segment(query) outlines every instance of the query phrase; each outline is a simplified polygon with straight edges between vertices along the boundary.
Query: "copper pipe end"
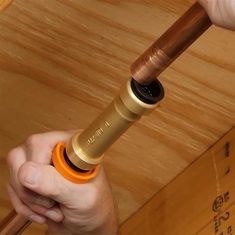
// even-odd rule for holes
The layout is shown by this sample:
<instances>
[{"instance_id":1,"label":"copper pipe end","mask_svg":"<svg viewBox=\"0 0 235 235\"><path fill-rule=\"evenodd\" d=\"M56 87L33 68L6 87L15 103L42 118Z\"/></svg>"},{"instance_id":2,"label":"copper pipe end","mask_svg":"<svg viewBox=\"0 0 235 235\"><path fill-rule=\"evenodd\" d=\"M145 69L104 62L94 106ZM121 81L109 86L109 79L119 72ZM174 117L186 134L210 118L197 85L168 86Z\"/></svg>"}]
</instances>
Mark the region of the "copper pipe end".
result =
<instances>
[{"instance_id":1,"label":"copper pipe end","mask_svg":"<svg viewBox=\"0 0 235 235\"><path fill-rule=\"evenodd\" d=\"M203 8L199 3L196 3L182 16L149 48L132 64L131 69L131 74L134 79L141 84L145 85L149 84L176 59L179 55L195 41L199 36L209 28L212 24L207 14Z\"/></svg>"}]
</instances>

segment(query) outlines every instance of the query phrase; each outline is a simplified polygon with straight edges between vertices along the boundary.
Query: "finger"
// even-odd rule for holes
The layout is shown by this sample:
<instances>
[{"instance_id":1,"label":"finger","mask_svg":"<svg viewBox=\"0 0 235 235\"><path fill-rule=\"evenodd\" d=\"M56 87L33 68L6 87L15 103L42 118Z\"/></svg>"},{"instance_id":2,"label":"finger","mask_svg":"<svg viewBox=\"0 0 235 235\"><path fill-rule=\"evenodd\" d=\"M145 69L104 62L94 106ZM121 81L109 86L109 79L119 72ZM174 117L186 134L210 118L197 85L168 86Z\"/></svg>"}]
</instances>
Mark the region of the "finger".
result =
<instances>
[{"instance_id":1,"label":"finger","mask_svg":"<svg viewBox=\"0 0 235 235\"><path fill-rule=\"evenodd\" d=\"M23 190L27 192L24 197L24 201L32 208L33 205L35 205L45 208L51 208L55 205L55 201L49 198L43 196L31 191L32 190L24 189L26 190Z\"/></svg>"},{"instance_id":2,"label":"finger","mask_svg":"<svg viewBox=\"0 0 235 235\"><path fill-rule=\"evenodd\" d=\"M47 165L51 163L51 158L53 150L55 146L58 142L67 142L76 131L72 130L73 131L58 131L46 133L39 134L35 134L29 137L26 141L25 145L27 152L27 159L34 162L43 164L47 164Z\"/></svg>"},{"instance_id":3,"label":"finger","mask_svg":"<svg viewBox=\"0 0 235 235\"><path fill-rule=\"evenodd\" d=\"M94 208L98 206L97 202L103 200L100 195L107 194L105 191L101 192L100 190L109 187L104 186L105 182L105 175L102 169L99 172L96 178L85 184L75 184L69 181L59 174L54 167L48 165L38 164L31 162L26 162L21 168L19 172L19 177L20 181L24 186L37 193L44 196L51 198L59 203L66 208L74 208L78 207L81 214L84 212L92 212Z\"/></svg>"},{"instance_id":4,"label":"finger","mask_svg":"<svg viewBox=\"0 0 235 235\"><path fill-rule=\"evenodd\" d=\"M38 214L44 216L57 223L62 222L64 217L62 212L60 208L58 206L54 206L53 208L48 209L35 205L33 205L32 208L35 212L36 210Z\"/></svg>"},{"instance_id":5,"label":"finger","mask_svg":"<svg viewBox=\"0 0 235 235\"><path fill-rule=\"evenodd\" d=\"M208 14L212 22L217 25L223 27L230 29L235 30L235 1L233 0L198 0L199 3L204 7Z\"/></svg>"},{"instance_id":6,"label":"finger","mask_svg":"<svg viewBox=\"0 0 235 235\"><path fill-rule=\"evenodd\" d=\"M35 204L40 205L47 208L51 208L54 204L54 201L52 200L37 194L23 187L20 182L19 182L17 173L18 173L20 167L25 163L26 159L26 155L25 150L23 146L19 146L8 153L7 160L8 168L10 172L10 182L11 186L12 186L20 199L22 201L29 206L32 204Z\"/></svg>"},{"instance_id":7,"label":"finger","mask_svg":"<svg viewBox=\"0 0 235 235\"><path fill-rule=\"evenodd\" d=\"M32 221L37 223L42 224L46 222L46 218L37 214L31 210L24 204L22 202L18 197L16 193L13 188L9 185L8 186L7 188L10 199L17 213L22 215L26 217L28 219Z\"/></svg>"},{"instance_id":8,"label":"finger","mask_svg":"<svg viewBox=\"0 0 235 235\"><path fill-rule=\"evenodd\" d=\"M14 173L18 172L19 167L26 161L26 154L25 150L23 146L20 146L13 149L7 154L6 159L10 175L14 177L14 179L17 178L17 174Z\"/></svg>"},{"instance_id":9,"label":"finger","mask_svg":"<svg viewBox=\"0 0 235 235\"><path fill-rule=\"evenodd\" d=\"M75 184L72 183L67 180L57 172L55 168L49 165L47 165L37 164L33 162L27 162L20 168L19 173L19 179L22 184L23 185L29 189L39 194L53 199L58 202L63 204L68 201L68 199L72 196L70 192L71 187L74 187ZM76 185L77 188L80 185Z\"/></svg>"}]
</instances>

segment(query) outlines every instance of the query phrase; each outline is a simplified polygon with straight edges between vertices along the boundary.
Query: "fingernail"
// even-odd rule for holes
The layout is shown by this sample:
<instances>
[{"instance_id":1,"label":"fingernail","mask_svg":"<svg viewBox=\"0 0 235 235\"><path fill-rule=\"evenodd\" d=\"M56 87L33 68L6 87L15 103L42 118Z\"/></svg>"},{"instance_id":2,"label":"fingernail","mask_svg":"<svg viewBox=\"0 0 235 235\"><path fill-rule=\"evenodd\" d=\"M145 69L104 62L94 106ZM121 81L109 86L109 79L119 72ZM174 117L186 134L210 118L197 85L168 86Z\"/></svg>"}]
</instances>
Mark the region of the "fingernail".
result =
<instances>
[{"instance_id":1,"label":"fingernail","mask_svg":"<svg viewBox=\"0 0 235 235\"><path fill-rule=\"evenodd\" d=\"M45 223L46 221L46 219L40 216L36 215L32 215L32 217L31 215L29 219L34 222L41 224Z\"/></svg>"},{"instance_id":2,"label":"fingernail","mask_svg":"<svg viewBox=\"0 0 235 235\"><path fill-rule=\"evenodd\" d=\"M30 166L27 168L27 172L24 179L25 183L28 184L32 185L36 183L38 177L38 173L37 169L33 166Z\"/></svg>"},{"instance_id":3,"label":"fingernail","mask_svg":"<svg viewBox=\"0 0 235 235\"><path fill-rule=\"evenodd\" d=\"M62 220L61 215L60 215L54 211L50 210L52 211L47 211L45 214L47 217L56 222L60 222Z\"/></svg>"}]
</instances>

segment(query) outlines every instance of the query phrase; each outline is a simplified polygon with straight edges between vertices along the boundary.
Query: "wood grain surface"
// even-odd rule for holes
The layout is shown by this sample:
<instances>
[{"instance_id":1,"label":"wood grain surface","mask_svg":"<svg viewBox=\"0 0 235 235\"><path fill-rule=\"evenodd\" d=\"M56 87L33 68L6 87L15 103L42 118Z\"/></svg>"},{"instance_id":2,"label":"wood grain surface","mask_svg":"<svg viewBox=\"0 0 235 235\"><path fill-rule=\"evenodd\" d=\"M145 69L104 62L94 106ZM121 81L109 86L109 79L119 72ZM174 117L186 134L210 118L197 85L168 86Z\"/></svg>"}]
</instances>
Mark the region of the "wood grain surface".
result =
<instances>
[{"instance_id":1,"label":"wood grain surface","mask_svg":"<svg viewBox=\"0 0 235 235\"><path fill-rule=\"evenodd\" d=\"M4 10L9 6L12 1L13 0L0 0L0 12Z\"/></svg>"},{"instance_id":2,"label":"wood grain surface","mask_svg":"<svg viewBox=\"0 0 235 235\"><path fill-rule=\"evenodd\" d=\"M194 2L190 0L123 1L119 0L15 0L11 6L0 15L0 156L0 191L0 219L9 210L10 204L5 188L8 176L4 157L9 149L24 141L29 134L59 129L84 128L105 108L129 76L129 67L133 61L183 13ZM119 207L120 224L127 219L157 192L174 178L233 126L235 122L235 33L213 26L165 72L160 77L166 91L166 96L160 107L148 116L142 119L114 144L106 154L105 166Z\"/></svg>"},{"instance_id":3,"label":"wood grain surface","mask_svg":"<svg viewBox=\"0 0 235 235\"><path fill-rule=\"evenodd\" d=\"M235 173L234 169L235 163L235 127L219 141L181 174L158 193L135 214L120 227L120 235L161 235L182 235L186 234L195 235L233 235L235 227L235 180L234 182Z\"/></svg>"}]
</instances>

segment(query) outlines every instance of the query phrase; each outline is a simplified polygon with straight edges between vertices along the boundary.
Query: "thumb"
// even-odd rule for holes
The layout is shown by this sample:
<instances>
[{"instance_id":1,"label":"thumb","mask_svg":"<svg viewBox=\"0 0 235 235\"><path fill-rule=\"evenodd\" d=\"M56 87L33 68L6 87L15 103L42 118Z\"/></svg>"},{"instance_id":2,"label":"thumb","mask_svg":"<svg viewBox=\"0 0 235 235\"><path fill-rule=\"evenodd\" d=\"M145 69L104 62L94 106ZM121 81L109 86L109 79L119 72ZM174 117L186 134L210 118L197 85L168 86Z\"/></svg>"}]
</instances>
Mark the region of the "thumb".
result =
<instances>
[{"instance_id":1,"label":"thumb","mask_svg":"<svg viewBox=\"0 0 235 235\"><path fill-rule=\"evenodd\" d=\"M69 194L71 187L74 187L74 184L70 182L61 176L56 170L53 166L40 164L32 162L28 162L24 163L19 170L18 177L21 184L34 192L39 194L50 198L62 204L66 204L66 203L70 197Z\"/></svg>"},{"instance_id":2,"label":"thumb","mask_svg":"<svg viewBox=\"0 0 235 235\"><path fill-rule=\"evenodd\" d=\"M223 27L233 30L235 30L235 1L233 0L198 0L199 3L204 7L208 14L212 22L217 25Z\"/></svg>"}]
</instances>

